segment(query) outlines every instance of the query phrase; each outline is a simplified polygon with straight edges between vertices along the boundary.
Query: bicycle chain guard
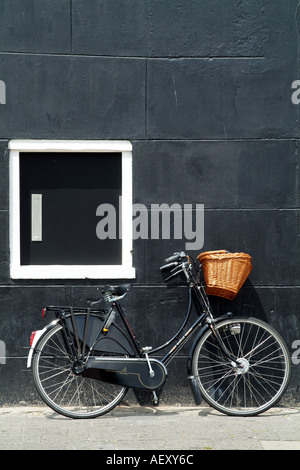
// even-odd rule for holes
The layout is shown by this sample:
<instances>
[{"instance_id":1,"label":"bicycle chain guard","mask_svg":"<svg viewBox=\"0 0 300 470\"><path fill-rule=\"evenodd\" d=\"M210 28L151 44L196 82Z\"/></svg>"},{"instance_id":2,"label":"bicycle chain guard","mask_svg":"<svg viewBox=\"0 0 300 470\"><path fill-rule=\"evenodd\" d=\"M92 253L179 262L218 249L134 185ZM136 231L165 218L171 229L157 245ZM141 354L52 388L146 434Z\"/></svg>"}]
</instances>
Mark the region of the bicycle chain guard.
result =
<instances>
[{"instance_id":1,"label":"bicycle chain guard","mask_svg":"<svg viewBox=\"0 0 300 470\"><path fill-rule=\"evenodd\" d=\"M151 365L151 369L154 374L150 376L149 369L149 364L146 358L133 358L111 357L91 357L87 362L83 376L105 382L117 384L126 387L151 391L156 390L164 385L167 377L167 371L164 365L159 361L155 359L149 359Z\"/></svg>"}]
</instances>

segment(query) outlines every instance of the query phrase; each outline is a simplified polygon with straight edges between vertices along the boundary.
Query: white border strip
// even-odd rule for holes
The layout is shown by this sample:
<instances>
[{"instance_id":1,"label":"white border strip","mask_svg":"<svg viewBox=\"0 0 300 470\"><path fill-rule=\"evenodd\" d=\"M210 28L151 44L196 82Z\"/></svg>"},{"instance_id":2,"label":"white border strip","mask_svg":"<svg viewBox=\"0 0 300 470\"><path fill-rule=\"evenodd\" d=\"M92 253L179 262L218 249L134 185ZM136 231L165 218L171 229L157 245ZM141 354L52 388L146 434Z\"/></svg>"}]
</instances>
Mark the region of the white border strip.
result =
<instances>
[{"instance_id":1,"label":"white border strip","mask_svg":"<svg viewBox=\"0 0 300 470\"><path fill-rule=\"evenodd\" d=\"M132 151L132 144L128 141L105 141L71 140L35 140L31 140L11 140L9 143L9 149L18 151L19 152L41 152L39 151L48 152L56 151L71 152L115 152Z\"/></svg>"}]
</instances>

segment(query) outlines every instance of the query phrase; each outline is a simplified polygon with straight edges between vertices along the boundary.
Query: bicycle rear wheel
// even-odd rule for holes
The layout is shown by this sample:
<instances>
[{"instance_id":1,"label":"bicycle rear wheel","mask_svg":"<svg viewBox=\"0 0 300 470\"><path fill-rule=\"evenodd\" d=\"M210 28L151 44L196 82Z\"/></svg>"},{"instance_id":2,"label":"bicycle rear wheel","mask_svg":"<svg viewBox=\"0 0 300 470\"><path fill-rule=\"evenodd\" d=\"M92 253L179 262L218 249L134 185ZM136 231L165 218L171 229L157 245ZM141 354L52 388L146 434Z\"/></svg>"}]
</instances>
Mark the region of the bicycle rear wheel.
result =
<instances>
[{"instance_id":1,"label":"bicycle rear wheel","mask_svg":"<svg viewBox=\"0 0 300 470\"><path fill-rule=\"evenodd\" d=\"M93 418L104 414L110 411L119 404L126 394L128 389L124 387L88 378L74 373L73 367L73 363L66 347L62 334L62 326L59 324L49 330L40 340L37 346L32 365L33 378L38 392L43 401L55 411L65 416L72 418Z\"/></svg>"},{"instance_id":2,"label":"bicycle rear wheel","mask_svg":"<svg viewBox=\"0 0 300 470\"><path fill-rule=\"evenodd\" d=\"M264 322L254 318L235 318L218 322L216 327L228 351L236 358L235 362L226 358L211 330L207 330L196 345L192 360L193 375L197 377L202 396L212 407L228 415L243 416L256 415L265 411L275 405L283 395L289 383L291 366L289 352L281 336L269 325Z\"/></svg>"}]
</instances>

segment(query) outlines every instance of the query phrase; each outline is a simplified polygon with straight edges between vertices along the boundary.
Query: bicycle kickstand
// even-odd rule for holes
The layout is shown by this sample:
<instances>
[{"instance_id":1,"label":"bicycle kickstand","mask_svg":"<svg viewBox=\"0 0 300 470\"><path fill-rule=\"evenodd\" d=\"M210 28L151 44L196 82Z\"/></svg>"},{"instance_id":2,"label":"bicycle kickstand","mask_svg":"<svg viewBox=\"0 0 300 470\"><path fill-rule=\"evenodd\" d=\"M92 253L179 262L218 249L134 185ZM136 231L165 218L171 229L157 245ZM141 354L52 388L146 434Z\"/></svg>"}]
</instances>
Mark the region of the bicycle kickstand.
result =
<instances>
[{"instance_id":1,"label":"bicycle kickstand","mask_svg":"<svg viewBox=\"0 0 300 470\"><path fill-rule=\"evenodd\" d=\"M153 403L155 406L158 405L159 400L155 391L152 391L153 398L151 399L153 399Z\"/></svg>"}]
</instances>

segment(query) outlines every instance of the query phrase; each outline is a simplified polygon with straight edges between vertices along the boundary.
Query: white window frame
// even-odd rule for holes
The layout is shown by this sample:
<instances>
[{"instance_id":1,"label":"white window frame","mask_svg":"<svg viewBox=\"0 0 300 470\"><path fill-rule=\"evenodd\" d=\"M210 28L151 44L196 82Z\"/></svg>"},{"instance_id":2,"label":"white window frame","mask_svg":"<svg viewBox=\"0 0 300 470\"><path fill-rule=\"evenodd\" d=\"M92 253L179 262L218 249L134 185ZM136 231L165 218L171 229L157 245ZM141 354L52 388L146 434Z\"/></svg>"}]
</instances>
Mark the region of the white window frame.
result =
<instances>
[{"instance_id":1,"label":"white window frame","mask_svg":"<svg viewBox=\"0 0 300 470\"><path fill-rule=\"evenodd\" d=\"M128 141L94 141L88 140L84 141L48 140L11 140L9 144L10 156L10 228L9 232L10 240L10 274L13 279L124 279L135 278L135 270L132 264L132 144ZM20 185L19 160L22 152L82 152L93 152L97 153L120 152L122 157L122 265L21 265L20 240ZM95 217L95 231L97 221Z\"/></svg>"}]
</instances>

